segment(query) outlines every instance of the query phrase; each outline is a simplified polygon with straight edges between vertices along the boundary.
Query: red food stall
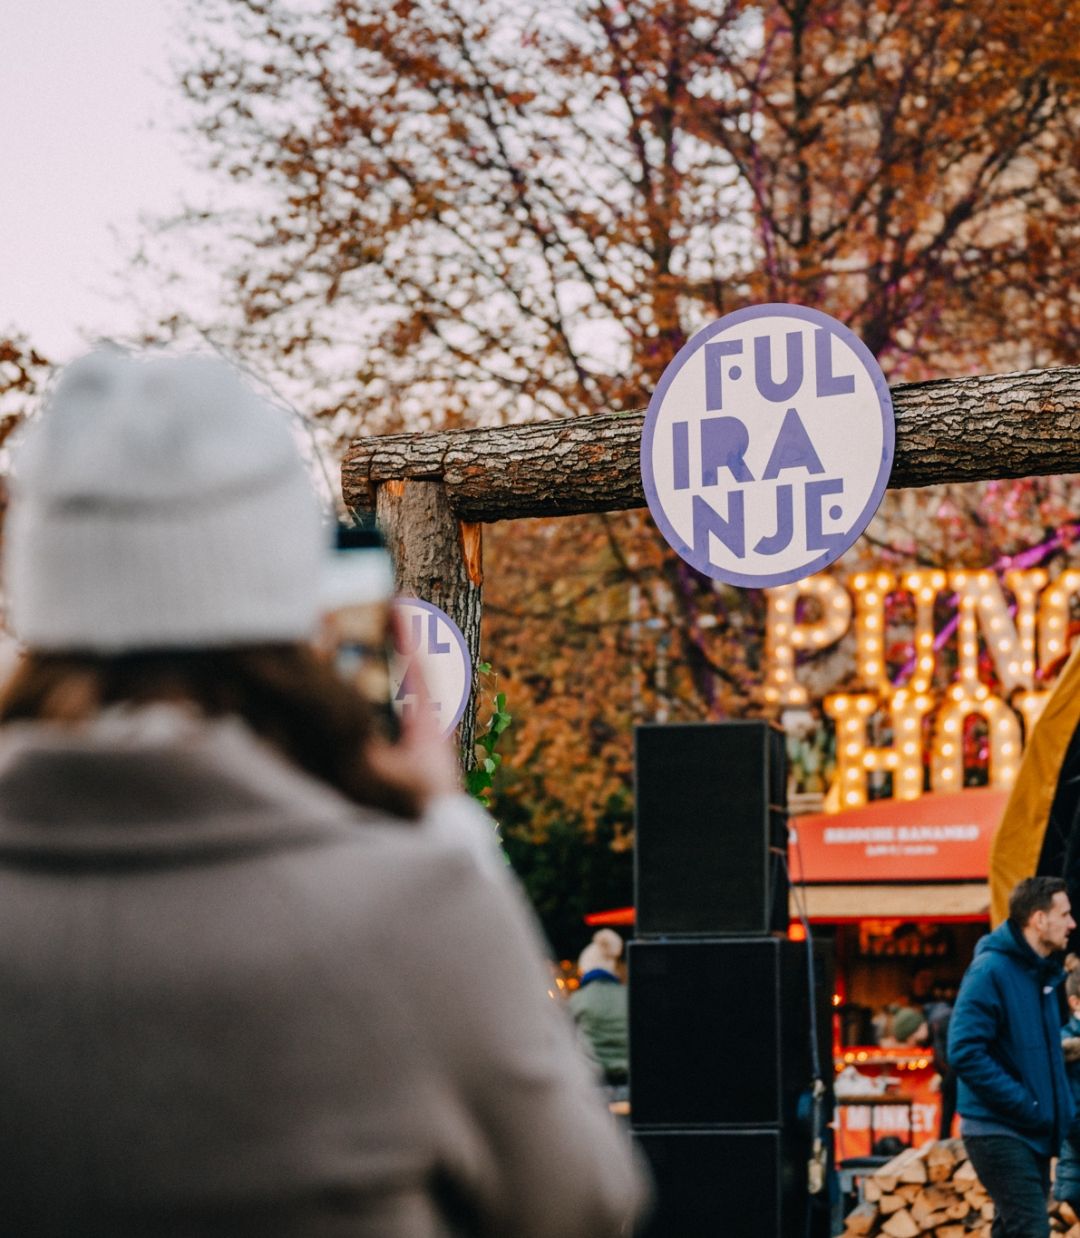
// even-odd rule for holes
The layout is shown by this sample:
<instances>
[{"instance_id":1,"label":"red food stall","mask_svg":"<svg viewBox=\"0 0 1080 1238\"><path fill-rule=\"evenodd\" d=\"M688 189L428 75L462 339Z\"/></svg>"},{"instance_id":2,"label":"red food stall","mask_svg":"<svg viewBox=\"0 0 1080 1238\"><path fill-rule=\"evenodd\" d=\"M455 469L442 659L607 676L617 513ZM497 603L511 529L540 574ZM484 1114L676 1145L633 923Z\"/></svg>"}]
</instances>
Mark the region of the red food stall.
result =
<instances>
[{"instance_id":1,"label":"red food stall","mask_svg":"<svg viewBox=\"0 0 1080 1238\"><path fill-rule=\"evenodd\" d=\"M981 787L954 793L928 793L915 800L884 799L841 813L794 816L790 819L789 867L794 884L791 895L792 937L804 937L803 918L815 935L833 940L836 961L834 1047L838 1105L836 1123L838 1160L868 1154L873 1141L891 1135L917 1145L937 1137L941 1103L929 1044L880 1044L889 1023L887 1008L913 994L918 1002L954 994L979 938L989 930L989 855L991 838L1004 810L1008 792ZM589 924L633 925L632 907L587 916ZM852 1097L873 1100L860 1105Z\"/></svg>"},{"instance_id":2,"label":"red food stall","mask_svg":"<svg viewBox=\"0 0 1080 1238\"><path fill-rule=\"evenodd\" d=\"M834 1046L837 1075L837 1157L865 1156L873 1139L891 1135L919 1144L938 1136L940 1099L930 1045L890 1043L889 1008L913 998L915 1008L929 1000L953 996L978 940L989 929L989 855L991 838L1004 810L1007 792L981 787L950 794L927 794L915 800L879 800L848 812L792 817L789 862L793 880L792 915L807 918L814 932L833 938L836 962ZM885 1081L890 1085L873 1105L853 1103L862 1095L872 1095ZM794 932L800 933L803 925L794 919Z\"/></svg>"}]
</instances>

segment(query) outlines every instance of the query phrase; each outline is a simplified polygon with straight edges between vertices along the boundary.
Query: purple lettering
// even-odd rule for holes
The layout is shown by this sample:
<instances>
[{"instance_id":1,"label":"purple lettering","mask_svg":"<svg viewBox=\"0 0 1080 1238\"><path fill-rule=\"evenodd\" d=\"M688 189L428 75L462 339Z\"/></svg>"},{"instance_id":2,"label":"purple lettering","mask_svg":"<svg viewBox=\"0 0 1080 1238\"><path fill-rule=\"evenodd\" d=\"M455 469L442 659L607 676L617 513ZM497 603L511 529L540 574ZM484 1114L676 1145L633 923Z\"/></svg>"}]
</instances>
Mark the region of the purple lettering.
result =
<instances>
[{"instance_id":1,"label":"purple lettering","mask_svg":"<svg viewBox=\"0 0 1080 1238\"><path fill-rule=\"evenodd\" d=\"M775 381L772 373L771 336L760 336L754 338L754 355L755 383L760 394L767 400L778 402L790 399L802 385L804 368L802 331L786 332L786 378L781 382Z\"/></svg>"},{"instance_id":2,"label":"purple lettering","mask_svg":"<svg viewBox=\"0 0 1080 1238\"><path fill-rule=\"evenodd\" d=\"M438 636L438 617L434 614L429 614L428 619L428 654L435 654L450 652L451 646L449 642L444 643L439 641Z\"/></svg>"},{"instance_id":3,"label":"purple lettering","mask_svg":"<svg viewBox=\"0 0 1080 1238\"><path fill-rule=\"evenodd\" d=\"M829 534L824 532L822 522L822 501L827 495L843 493L843 480L838 478L807 482L805 496L806 542L808 550L843 550L845 542L844 534ZM839 518L834 511L830 511L830 517Z\"/></svg>"},{"instance_id":4,"label":"purple lettering","mask_svg":"<svg viewBox=\"0 0 1080 1238\"><path fill-rule=\"evenodd\" d=\"M723 406L723 377L722 366L724 357L742 353L742 340L722 340L705 344L706 410L711 411L720 410Z\"/></svg>"},{"instance_id":5,"label":"purple lettering","mask_svg":"<svg viewBox=\"0 0 1080 1238\"><path fill-rule=\"evenodd\" d=\"M745 557L745 532L744 495L742 491L731 491L728 495L728 516L726 520L700 496L695 494L692 500L694 547L695 554L706 561L711 561L709 550L709 534L715 535L737 558Z\"/></svg>"},{"instance_id":6,"label":"purple lettering","mask_svg":"<svg viewBox=\"0 0 1080 1238\"><path fill-rule=\"evenodd\" d=\"M753 475L745 463L744 456L749 444L749 433L746 426L735 417L706 418L701 423L701 486L717 485L719 468L728 468L736 482L754 481Z\"/></svg>"},{"instance_id":7,"label":"purple lettering","mask_svg":"<svg viewBox=\"0 0 1080 1238\"><path fill-rule=\"evenodd\" d=\"M675 422L672 426L672 443L674 470L674 490L684 490L690 488L689 443L689 424L685 422Z\"/></svg>"},{"instance_id":8,"label":"purple lettering","mask_svg":"<svg viewBox=\"0 0 1080 1238\"><path fill-rule=\"evenodd\" d=\"M813 475L825 472L804 425L796 410L792 406L786 413L763 475L763 480L774 480L783 469L804 468Z\"/></svg>"},{"instance_id":9,"label":"purple lettering","mask_svg":"<svg viewBox=\"0 0 1080 1238\"><path fill-rule=\"evenodd\" d=\"M792 487L786 484L778 485L776 492L777 526L776 532L770 536L763 536L754 547L755 552L765 555L777 554L787 548L791 541L793 530L793 510Z\"/></svg>"},{"instance_id":10,"label":"purple lettering","mask_svg":"<svg viewBox=\"0 0 1080 1238\"><path fill-rule=\"evenodd\" d=\"M827 328L817 328L814 335L815 351L816 389L818 397L822 397L853 393L855 389L855 379L853 375L834 375L832 371L832 334Z\"/></svg>"}]
</instances>

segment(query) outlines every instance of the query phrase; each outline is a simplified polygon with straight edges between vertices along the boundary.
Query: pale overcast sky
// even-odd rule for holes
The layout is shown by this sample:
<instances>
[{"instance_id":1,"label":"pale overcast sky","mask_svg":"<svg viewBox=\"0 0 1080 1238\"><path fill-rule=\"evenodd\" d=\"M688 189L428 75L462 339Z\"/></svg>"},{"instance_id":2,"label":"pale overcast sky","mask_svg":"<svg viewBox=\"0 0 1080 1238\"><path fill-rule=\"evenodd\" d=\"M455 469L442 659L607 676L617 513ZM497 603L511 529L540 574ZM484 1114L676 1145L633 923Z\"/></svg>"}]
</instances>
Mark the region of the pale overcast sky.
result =
<instances>
[{"instance_id":1,"label":"pale overcast sky","mask_svg":"<svg viewBox=\"0 0 1080 1238\"><path fill-rule=\"evenodd\" d=\"M186 192L198 197L203 184L184 159L174 127L183 110L169 81L169 57L175 51L177 0L0 0L3 51L0 79L0 331L18 329L53 360L63 362L84 349L83 338L134 330L137 316L129 298L118 298L115 276L137 235L140 213L167 214Z\"/></svg>"}]
</instances>

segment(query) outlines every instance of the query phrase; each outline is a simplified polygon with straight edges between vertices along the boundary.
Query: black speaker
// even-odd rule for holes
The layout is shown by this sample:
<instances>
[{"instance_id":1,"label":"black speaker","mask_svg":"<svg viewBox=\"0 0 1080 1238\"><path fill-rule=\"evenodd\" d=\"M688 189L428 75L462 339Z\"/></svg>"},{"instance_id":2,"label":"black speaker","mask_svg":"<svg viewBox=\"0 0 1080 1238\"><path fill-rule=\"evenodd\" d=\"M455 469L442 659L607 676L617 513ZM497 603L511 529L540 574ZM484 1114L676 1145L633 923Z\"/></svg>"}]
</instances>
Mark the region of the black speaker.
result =
<instances>
[{"instance_id":1,"label":"black speaker","mask_svg":"<svg viewBox=\"0 0 1080 1238\"><path fill-rule=\"evenodd\" d=\"M806 1192L806 1148L779 1129L734 1131L668 1131L634 1135L651 1165L656 1189L655 1210L640 1238L826 1238L830 1231L826 1200L811 1201Z\"/></svg>"},{"instance_id":2,"label":"black speaker","mask_svg":"<svg viewBox=\"0 0 1080 1238\"><path fill-rule=\"evenodd\" d=\"M785 931L788 923L786 762L783 731L764 720L704 724L651 725L635 727L635 898L637 935L690 936L744 935Z\"/></svg>"},{"instance_id":3,"label":"black speaker","mask_svg":"<svg viewBox=\"0 0 1080 1238\"><path fill-rule=\"evenodd\" d=\"M630 1095L634 1129L720 1125L749 1127L796 1126L813 1081L808 944L777 937L686 941L632 941L629 947ZM831 957L826 945L815 943L813 972L818 1058L825 1081L831 1080Z\"/></svg>"}]
</instances>

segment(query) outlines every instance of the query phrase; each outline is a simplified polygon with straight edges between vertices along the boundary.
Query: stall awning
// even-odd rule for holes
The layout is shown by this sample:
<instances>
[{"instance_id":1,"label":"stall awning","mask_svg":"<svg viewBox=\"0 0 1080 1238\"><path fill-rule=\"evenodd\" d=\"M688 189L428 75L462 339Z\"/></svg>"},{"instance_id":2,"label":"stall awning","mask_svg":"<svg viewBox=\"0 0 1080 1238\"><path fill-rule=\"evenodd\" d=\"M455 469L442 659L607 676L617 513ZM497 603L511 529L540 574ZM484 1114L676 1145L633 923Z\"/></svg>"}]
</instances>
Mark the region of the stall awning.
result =
<instances>
[{"instance_id":1,"label":"stall awning","mask_svg":"<svg viewBox=\"0 0 1080 1238\"><path fill-rule=\"evenodd\" d=\"M821 884L802 887L802 893L808 917L812 922L829 923L873 919L984 921L989 917L990 895L987 882L952 882L948 883L858 884ZM584 919L589 926L634 926L634 910L631 906L589 914ZM793 891L790 901L791 918L797 919L800 913L796 895Z\"/></svg>"},{"instance_id":2,"label":"stall awning","mask_svg":"<svg viewBox=\"0 0 1080 1238\"><path fill-rule=\"evenodd\" d=\"M880 883L840 885L825 884L802 887L809 920L824 923L866 919L945 920L980 921L988 918L990 901L989 888L985 882L920 884L912 883L889 885ZM794 890L789 904L793 918L800 914L797 896Z\"/></svg>"},{"instance_id":3,"label":"stall awning","mask_svg":"<svg viewBox=\"0 0 1080 1238\"><path fill-rule=\"evenodd\" d=\"M834 814L820 814L791 817L790 824L799 844L789 844L789 862L793 876L813 883L914 882L968 882L987 878L991 840L1005 809L1007 792L990 787L950 793L929 793L910 801L885 799Z\"/></svg>"}]
</instances>

